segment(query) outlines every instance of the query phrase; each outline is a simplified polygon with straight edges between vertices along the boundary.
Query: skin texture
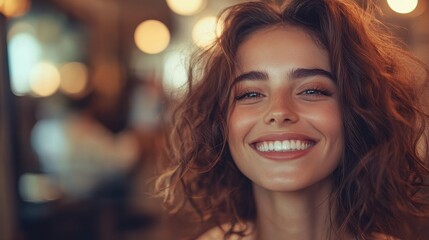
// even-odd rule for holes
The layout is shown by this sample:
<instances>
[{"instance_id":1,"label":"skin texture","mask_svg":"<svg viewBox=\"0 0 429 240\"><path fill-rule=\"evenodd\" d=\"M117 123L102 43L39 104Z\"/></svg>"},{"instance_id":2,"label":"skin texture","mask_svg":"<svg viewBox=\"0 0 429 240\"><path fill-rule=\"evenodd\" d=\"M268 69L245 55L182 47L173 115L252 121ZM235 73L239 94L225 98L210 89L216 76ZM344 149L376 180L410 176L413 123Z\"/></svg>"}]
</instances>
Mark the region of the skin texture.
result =
<instances>
[{"instance_id":1,"label":"skin texture","mask_svg":"<svg viewBox=\"0 0 429 240\"><path fill-rule=\"evenodd\" d=\"M228 120L229 135L228 140L231 153L238 167L252 182L260 221L256 225L258 239L274 239L288 236L292 239L325 239L329 223L328 197L332 187L331 174L338 165L343 150L343 132L336 83L330 76L329 58L327 52L318 45L314 41L307 33L300 29L287 26L280 26L261 30L254 33L239 46L237 55L238 65L236 81L232 98L234 105ZM255 148L254 142L298 139L308 143L308 148L294 151L262 153ZM301 69L312 69L311 71Z\"/></svg>"}]
</instances>

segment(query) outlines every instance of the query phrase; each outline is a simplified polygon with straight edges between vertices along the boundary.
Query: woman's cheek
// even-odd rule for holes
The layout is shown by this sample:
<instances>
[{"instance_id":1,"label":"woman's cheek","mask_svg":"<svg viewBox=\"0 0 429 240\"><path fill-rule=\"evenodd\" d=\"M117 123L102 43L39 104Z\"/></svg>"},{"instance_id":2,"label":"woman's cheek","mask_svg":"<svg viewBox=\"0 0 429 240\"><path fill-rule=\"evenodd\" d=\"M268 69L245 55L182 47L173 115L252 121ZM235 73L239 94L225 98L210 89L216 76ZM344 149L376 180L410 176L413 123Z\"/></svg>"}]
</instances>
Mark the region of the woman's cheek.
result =
<instances>
[{"instance_id":1,"label":"woman's cheek","mask_svg":"<svg viewBox=\"0 0 429 240\"><path fill-rule=\"evenodd\" d=\"M258 113L255 108L247 107L246 108L240 107L236 107L232 112L230 115L229 120L228 128L229 128L230 139L233 138L242 137L246 135L250 130L257 122L260 117L261 113Z\"/></svg>"}]
</instances>

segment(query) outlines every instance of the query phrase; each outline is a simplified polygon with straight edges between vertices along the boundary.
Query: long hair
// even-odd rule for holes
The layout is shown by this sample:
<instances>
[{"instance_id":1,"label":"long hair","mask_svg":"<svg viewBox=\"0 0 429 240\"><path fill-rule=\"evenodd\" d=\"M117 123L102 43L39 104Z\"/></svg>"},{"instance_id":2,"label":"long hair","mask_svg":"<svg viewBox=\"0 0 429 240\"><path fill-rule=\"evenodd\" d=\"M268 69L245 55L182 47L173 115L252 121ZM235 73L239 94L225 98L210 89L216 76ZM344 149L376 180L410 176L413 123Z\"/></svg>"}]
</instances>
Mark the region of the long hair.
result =
<instances>
[{"instance_id":1,"label":"long hair","mask_svg":"<svg viewBox=\"0 0 429 240\"><path fill-rule=\"evenodd\" d=\"M427 182L429 173L425 165L429 158L427 133L428 115L424 110L422 97L428 86L428 72L425 65L406 51L402 45L395 40L384 25L375 18L375 7L371 4L361 7L349 0L294 0L284 4L277 1L246 2L234 5L222 13L224 28L220 37L211 47L194 56L189 69L189 87L186 95L175 109L164 156L170 167L158 178L157 189L162 191L167 203L180 209L189 206L200 216L202 222L229 223L230 228L226 229L225 237L234 234L244 235L245 229L237 230L236 225L254 221L256 216L251 183L237 168L229 152L227 141L228 132L226 120L228 112L232 107L229 101L236 63L236 53L240 44L255 31L268 27L286 25L299 27L309 33L315 41L328 51L333 74L336 79L343 123L345 144L340 163L334 173L334 189L331 195L332 224L338 234L348 233L360 239L370 239L372 234L377 232L408 239L412 231L412 218L428 216Z\"/></svg>"}]
</instances>

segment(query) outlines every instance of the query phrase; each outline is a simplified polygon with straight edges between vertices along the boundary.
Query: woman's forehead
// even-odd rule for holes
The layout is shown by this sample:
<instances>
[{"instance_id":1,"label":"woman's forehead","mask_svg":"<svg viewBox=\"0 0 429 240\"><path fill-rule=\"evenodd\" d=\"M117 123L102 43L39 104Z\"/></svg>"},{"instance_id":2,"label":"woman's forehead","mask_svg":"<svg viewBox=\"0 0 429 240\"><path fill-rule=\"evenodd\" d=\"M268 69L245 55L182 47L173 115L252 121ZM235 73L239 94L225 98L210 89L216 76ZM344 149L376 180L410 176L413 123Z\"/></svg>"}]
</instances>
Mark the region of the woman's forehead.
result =
<instances>
[{"instance_id":1,"label":"woman's forehead","mask_svg":"<svg viewBox=\"0 0 429 240\"><path fill-rule=\"evenodd\" d=\"M330 71L330 66L329 55L327 51L319 45L309 33L301 28L290 26L284 26L283 25L261 29L249 35L238 47L236 55L236 71L262 70L265 68L286 68L290 67L297 68L303 67L307 68L309 67L313 68L316 67Z\"/></svg>"}]
</instances>

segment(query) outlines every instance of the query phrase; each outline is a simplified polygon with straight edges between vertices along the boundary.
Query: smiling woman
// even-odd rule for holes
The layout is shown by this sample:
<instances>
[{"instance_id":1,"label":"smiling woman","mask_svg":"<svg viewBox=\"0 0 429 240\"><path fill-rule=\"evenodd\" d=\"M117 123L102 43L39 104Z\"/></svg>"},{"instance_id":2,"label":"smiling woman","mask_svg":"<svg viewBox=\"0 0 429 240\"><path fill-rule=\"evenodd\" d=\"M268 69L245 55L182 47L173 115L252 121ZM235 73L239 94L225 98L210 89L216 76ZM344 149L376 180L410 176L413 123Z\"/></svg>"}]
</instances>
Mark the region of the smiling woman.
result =
<instances>
[{"instance_id":1,"label":"smiling woman","mask_svg":"<svg viewBox=\"0 0 429 240\"><path fill-rule=\"evenodd\" d=\"M270 28L265 28L250 35L239 47L237 51L237 77L231 96L234 103L228 118L228 127L229 131L228 140L230 152L237 166L255 185L254 191L258 191L256 186L276 191L294 191L308 187L329 177L338 164L343 148L342 125L336 84L333 79L329 77L331 69L327 51L317 45L305 31L287 25Z\"/></svg>"},{"instance_id":2,"label":"smiling woman","mask_svg":"<svg viewBox=\"0 0 429 240\"><path fill-rule=\"evenodd\" d=\"M191 208L199 215L202 228L196 235L201 239L343 239L418 239L415 225L429 218L428 179L428 114L424 109L422 96L429 83L427 67L400 47L382 24L373 17L371 3L364 9L349 0L278 1L246 2L228 8L220 18L224 20L224 30L212 47L195 56L190 65L189 90L174 111L171 131L165 153L169 166L158 180L158 189L169 205L181 209ZM218 225L204 235L205 223Z\"/></svg>"}]
</instances>

